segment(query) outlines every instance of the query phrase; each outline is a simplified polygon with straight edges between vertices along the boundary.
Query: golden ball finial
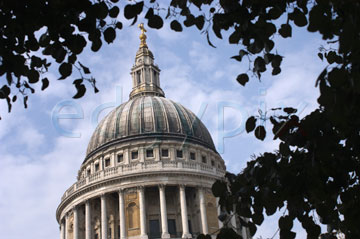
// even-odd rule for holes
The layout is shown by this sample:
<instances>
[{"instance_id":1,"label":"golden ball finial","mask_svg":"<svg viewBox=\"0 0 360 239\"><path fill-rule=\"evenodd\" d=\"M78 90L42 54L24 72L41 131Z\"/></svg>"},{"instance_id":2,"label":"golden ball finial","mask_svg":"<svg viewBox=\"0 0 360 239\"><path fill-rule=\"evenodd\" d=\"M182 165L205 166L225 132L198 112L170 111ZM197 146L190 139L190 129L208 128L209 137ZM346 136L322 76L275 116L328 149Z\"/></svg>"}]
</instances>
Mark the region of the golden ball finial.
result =
<instances>
[{"instance_id":1,"label":"golden ball finial","mask_svg":"<svg viewBox=\"0 0 360 239\"><path fill-rule=\"evenodd\" d=\"M140 36L139 37L141 41L140 46L141 47L147 46L146 41L147 35L146 37L145 32L147 32L145 28L144 29L144 25L145 24L141 23L137 26L140 28L141 32Z\"/></svg>"}]
</instances>

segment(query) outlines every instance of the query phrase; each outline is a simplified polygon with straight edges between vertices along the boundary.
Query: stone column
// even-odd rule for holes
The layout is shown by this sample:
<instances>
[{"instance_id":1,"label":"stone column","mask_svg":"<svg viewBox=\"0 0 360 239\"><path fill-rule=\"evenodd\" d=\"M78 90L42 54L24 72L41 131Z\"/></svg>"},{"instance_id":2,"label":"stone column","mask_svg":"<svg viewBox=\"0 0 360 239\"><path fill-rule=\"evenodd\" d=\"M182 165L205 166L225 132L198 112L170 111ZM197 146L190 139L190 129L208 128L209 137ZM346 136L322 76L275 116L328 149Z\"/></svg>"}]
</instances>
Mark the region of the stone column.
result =
<instances>
[{"instance_id":1,"label":"stone column","mask_svg":"<svg viewBox=\"0 0 360 239\"><path fill-rule=\"evenodd\" d=\"M107 239L107 233L108 229L107 220L107 212L106 207L107 209L106 202L106 195L104 194L102 195L101 196L101 239Z\"/></svg>"},{"instance_id":2,"label":"stone column","mask_svg":"<svg viewBox=\"0 0 360 239\"><path fill-rule=\"evenodd\" d=\"M116 163L116 161L115 152L112 152L110 157L111 161L111 167L115 167Z\"/></svg>"},{"instance_id":3,"label":"stone column","mask_svg":"<svg viewBox=\"0 0 360 239\"><path fill-rule=\"evenodd\" d=\"M91 207L89 199L87 202L86 200L85 207L85 239L91 239Z\"/></svg>"},{"instance_id":4,"label":"stone column","mask_svg":"<svg viewBox=\"0 0 360 239\"><path fill-rule=\"evenodd\" d=\"M144 187L139 187L139 194L140 208L139 206L140 212L140 229L141 233L140 235L141 239L147 239L148 237L146 231L146 215L145 200L145 196Z\"/></svg>"},{"instance_id":5,"label":"stone column","mask_svg":"<svg viewBox=\"0 0 360 239\"><path fill-rule=\"evenodd\" d=\"M65 227L64 229L65 226L63 221L61 219L60 222L60 239L65 239L65 233L64 235L65 231Z\"/></svg>"},{"instance_id":6,"label":"stone column","mask_svg":"<svg viewBox=\"0 0 360 239\"><path fill-rule=\"evenodd\" d=\"M79 239L79 226L78 213L78 209L76 205L73 209L73 214L74 218L73 225L73 232L74 234L73 238L75 239Z\"/></svg>"},{"instance_id":7,"label":"stone column","mask_svg":"<svg viewBox=\"0 0 360 239\"><path fill-rule=\"evenodd\" d=\"M124 194L123 190L121 190L118 192L119 196L119 211L120 229L120 239L125 239L126 237L126 231L125 214L125 207L124 198Z\"/></svg>"},{"instance_id":8,"label":"stone column","mask_svg":"<svg viewBox=\"0 0 360 239\"><path fill-rule=\"evenodd\" d=\"M182 230L183 230L182 234L182 238L191 238L191 234L189 232L188 222L187 207L186 202L185 187L184 185L180 185L179 187L180 197L181 215L182 221Z\"/></svg>"},{"instance_id":9,"label":"stone column","mask_svg":"<svg viewBox=\"0 0 360 239\"><path fill-rule=\"evenodd\" d=\"M168 149L169 156L170 160L175 160L176 158L176 151L174 147L175 146L170 146Z\"/></svg>"},{"instance_id":10,"label":"stone column","mask_svg":"<svg viewBox=\"0 0 360 239\"><path fill-rule=\"evenodd\" d=\"M155 161L160 161L161 159L161 154L159 145L158 144L155 148L154 146L154 151Z\"/></svg>"},{"instance_id":11,"label":"stone column","mask_svg":"<svg viewBox=\"0 0 360 239\"><path fill-rule=\"evenodd\" d=\"M170 236L168 232L167 213L166 202L165 190L165 186L163 185L159 185L159 193L160 203L161 221L162 234L161 238L170 238Z\"/></svg>"},{"instance_id":12,"label":"stone column","mask_svg":"<svg viewBox=\"0 0 360 239\"><path fill-rule=\"evenodd\" d=\"M68 214L67 212L64 218L64 226L65 224L64 231L64 238L67 239L68 239L68 227L69 229L68 224Z\"/></svg>"},{"instance_id":13,"label":"stone column","mask_svg":"<svg viewBox=\"0 0 360 239\"><path fill-rule=\"evenodd\" d=\"M221 206L219 204L219 199L217 196L216 201L216 203L218 216L222 213ZM219 228L222 228L223 226L223 225L222 221L218 220Z\"/></svg>"},{"instance_id":14,"label":"stone column","mask_svg":"<svg viewBox=\"0 0 360 239\"><path fill-rule=\"evenodd\" d=\"M206 235L207 233L208 235L208 226L206 212L206 204L204 194L204 190L202 188L198 188L199 198L200 211L201 221L202 229L202 233Z\"/></svg>"}]
</instances>

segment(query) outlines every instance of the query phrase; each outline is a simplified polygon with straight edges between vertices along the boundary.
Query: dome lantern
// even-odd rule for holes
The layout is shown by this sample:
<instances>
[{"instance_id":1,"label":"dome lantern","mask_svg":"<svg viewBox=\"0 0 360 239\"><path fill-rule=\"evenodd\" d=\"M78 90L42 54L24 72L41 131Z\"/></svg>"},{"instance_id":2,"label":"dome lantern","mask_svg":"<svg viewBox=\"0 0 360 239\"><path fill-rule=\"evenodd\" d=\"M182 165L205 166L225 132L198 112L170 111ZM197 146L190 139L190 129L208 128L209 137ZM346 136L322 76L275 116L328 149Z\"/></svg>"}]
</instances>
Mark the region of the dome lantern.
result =
<instances>
[{"instance_id":1,"label":"dome lantern","mask_svg":"<svg viewBox=\"0 0 360 239\"><path fill-rule=\"evenodd\" d=\"M147 38L145 34L146 30L141 22L138 27L141 29L140 41L140 46L136 54L135 60L135 64L133 66L131 70L131 74L133 83L133 87L130 96L130 100L137 96L143 96L147 95L154 96L159 96L164 97L164 93L160 86L160 79L159 81L160 69L154 63L154 58L152 52L148 48L146 42L146 38Z\"/></svg>"}]
</instances>

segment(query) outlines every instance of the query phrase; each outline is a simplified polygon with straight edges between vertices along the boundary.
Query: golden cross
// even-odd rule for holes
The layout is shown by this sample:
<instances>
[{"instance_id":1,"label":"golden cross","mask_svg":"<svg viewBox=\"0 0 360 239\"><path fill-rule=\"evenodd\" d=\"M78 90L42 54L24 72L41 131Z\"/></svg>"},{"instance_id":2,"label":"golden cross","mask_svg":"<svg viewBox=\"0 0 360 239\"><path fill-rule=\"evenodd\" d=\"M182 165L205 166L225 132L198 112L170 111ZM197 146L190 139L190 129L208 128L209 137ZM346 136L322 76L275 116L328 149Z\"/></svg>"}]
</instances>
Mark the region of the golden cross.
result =
<instances>
[{"instance_id":1,"label":"golden cross","mask_svg":"<svg viewBox=\"0 0 360 239\"><path fill-rule=\"evenodd\" d=\"M141 32L141 33L139 37L141 41L140 46L141 47L147 46L146 41L147 35L146 37L145 32L146 32L148 31L144 28L144 24L142 23L141 23L137 26L140 28Z\"/></svg>"}]
</instances>

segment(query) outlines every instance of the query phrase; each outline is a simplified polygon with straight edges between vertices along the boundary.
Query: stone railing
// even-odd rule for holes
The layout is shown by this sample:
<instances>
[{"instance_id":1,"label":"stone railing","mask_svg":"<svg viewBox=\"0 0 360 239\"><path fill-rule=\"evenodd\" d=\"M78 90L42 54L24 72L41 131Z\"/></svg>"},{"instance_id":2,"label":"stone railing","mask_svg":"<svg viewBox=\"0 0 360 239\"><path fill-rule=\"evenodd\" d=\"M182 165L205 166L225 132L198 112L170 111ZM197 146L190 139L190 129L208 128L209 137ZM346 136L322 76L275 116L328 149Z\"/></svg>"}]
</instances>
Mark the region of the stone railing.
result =
<instances>
[{"instance_id":1,"label":"stone railing","mask_svg":"<svg viewBox=\"0 0 360 239\"><path fill-rule=\"evenodd\" d=\"M126 165L120 165L113 167L106 168L103 170L93 173L86 177L79 180L70 187L64 194L61 199L63 200L71 195L80 189L91 184L101 181L105 179L109 179L123 176L128 175L141 173L152 172L175 171L196 172L208 174L215 176L220 177L224 176L225 170L207 165L198 162L180 161L150 161L148 162L143 162L133 163Z\"/></svg>"}]
</instances>

